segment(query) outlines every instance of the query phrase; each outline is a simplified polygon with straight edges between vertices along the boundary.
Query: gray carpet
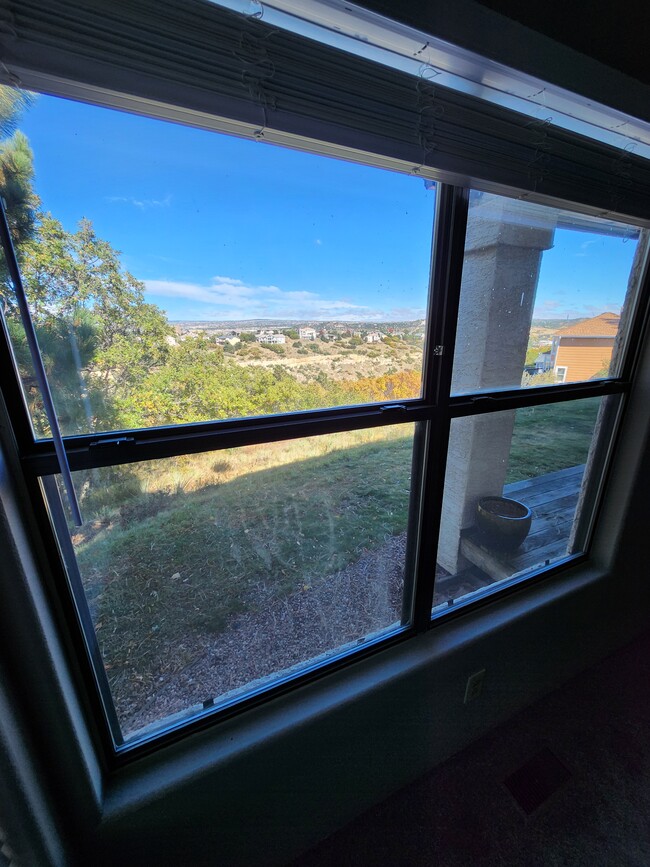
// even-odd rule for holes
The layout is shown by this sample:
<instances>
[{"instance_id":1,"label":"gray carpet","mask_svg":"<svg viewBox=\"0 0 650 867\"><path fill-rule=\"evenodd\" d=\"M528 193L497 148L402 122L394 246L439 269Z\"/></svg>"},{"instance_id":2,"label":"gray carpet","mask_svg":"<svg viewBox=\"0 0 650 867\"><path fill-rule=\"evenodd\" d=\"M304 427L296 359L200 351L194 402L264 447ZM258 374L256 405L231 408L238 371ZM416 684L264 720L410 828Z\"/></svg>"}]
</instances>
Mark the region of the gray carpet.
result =
<instances>
[{"instance_id":1,"label":"gray carpet","mask_svg":"<svg viewBox=\"0 0 650 867\"><path fill-rule=\"evenodd\" d=\"M650 632L521 713L410 786L375 807L293 863L293 867L366 867L411 867L451 867L511 865L530 867L648 867L650 863Z\"/></svg>"}]
</instances>

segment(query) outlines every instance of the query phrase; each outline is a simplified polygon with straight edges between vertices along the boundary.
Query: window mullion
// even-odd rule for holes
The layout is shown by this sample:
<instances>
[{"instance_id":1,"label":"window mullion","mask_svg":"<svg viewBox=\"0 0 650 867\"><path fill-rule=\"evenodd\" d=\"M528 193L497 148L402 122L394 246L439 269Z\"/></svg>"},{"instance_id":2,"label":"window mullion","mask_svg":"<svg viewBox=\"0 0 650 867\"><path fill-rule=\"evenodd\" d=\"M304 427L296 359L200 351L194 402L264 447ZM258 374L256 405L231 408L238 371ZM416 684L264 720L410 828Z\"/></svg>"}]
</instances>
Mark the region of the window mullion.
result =
<instances>
[{"instance_id":1,"label":"window mullion","mask_svg":"<svg viewBox=\"0 0 650 867\"><path fill-rule=\"evenodd\" d=\"M639 355L644 344L644 339L650 327L650 237L646 229L642 234L639 243L645 246L641 271L638 277L637 293L631 310L626 311L630 325L624 348L624 358L620 373L621 377L627 380L632 380L639 361Z\"/></svg>"},{"instance_id":2,"label":"window mullion","mask_svg":"<svg viewBox=\"0 0 650 867\"><path fill-rule=\"evenodd\" d=\"M447 447L450 426L449 401L455 338L455 332L461 282L468 208L468 192L464 188L441 184L437 198L430 289L431 299L429 329L426 345L424 399L435 403L437 407L427 425L426 435L422 439L422 477L419 516L419 543L415 569L415 585L413 607L413 619L416 629L423 630L430 625L435 578L435 569L439 522L442 508Z\"/></svg>"},{"instance_id":3,"label":"window mullion","mask_svg":"<svg viewBox=\"0 0 650 867\"><path fill-rule=\"evenodd\" d=\"M447 401L450 390L458 308L463 264L468 205L468 194L465 189L441 183L438 188L434 226L433 252L431 265L429 310L424 369L423 397L427 402L439 405Z\"/></svg>"}]
</instances>

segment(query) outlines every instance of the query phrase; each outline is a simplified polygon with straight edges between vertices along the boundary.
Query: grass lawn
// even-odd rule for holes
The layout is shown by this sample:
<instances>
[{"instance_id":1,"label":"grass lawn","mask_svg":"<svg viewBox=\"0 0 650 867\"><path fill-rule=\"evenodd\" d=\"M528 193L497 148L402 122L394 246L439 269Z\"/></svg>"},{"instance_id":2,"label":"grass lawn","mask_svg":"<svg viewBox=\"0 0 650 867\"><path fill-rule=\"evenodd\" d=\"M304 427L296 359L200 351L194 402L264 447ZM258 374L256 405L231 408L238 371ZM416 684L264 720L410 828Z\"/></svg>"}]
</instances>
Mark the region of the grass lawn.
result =
<instances>
[{"instance_id":1,"label":"grass lawn","mask_svg":"<svg viewBox=\"0 0 650 867\"><path fill-rule=\"evenodd\" d=\"M586 462L600 403L599 397L575 401L518 409L516 414L506 483L512 483L581 464Z\"/></svg>"},{"instance_id":2,"label":"grass lawn","mask_svg":"<svg viewBox=\"0 0 650 867\"><path fill-rule=\"evenodd\" d=\"M138 521L137 501L128 503L129 527L115 521L89 541L78 545L77 556L95 622L101 624L98 634L105 658L113 668L147 665L147 657L161 650L161 642L178 639L193 627L221 631L232 615L308 587L357 559L365 548L371 549L407 527L412 444L412 427L404 428L386 428L382 438L374 431L340 435L348 447L321 453L324 437L270 447L276 461L281 461L283 448L294 460L235 476L230 481L176 493L165 501L163 510ZM249 448L245 457L251 458L268 459L269 446ZM216 462L214 453L211 460L232 473L233 458ZM142 499L142 514L147 515L147 497ZM296 448L302 449L302 459L297 459Z\"/></svg>"}]
</instances>

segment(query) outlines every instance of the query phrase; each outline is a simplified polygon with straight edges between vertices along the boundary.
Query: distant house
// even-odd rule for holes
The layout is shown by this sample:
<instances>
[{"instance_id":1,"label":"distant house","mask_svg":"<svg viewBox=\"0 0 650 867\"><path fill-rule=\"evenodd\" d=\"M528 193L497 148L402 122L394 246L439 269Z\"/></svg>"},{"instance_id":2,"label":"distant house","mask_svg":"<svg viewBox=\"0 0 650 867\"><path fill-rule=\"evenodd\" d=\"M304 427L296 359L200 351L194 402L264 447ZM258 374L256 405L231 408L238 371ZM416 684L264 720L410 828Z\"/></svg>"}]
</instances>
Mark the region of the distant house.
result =
<instances>
[{"instance_id":1,"label":"distant house","mask_svg":"<svg viewBox=\"0 0 650 867\"><path fill-rule=\"evenodd\" d=\"M316 330L310 327L300 327L299 330L299 338L302 340L316 340L317 335Z\"/></svg>"},{"instance_id":2,"label":"distant house","mask_svg":"<svg viewBox=\"0 0 650 867\"><path fill-rule=\"evenodd\" d=\"M273 331L262 331L257 334L256 339L258 343L279 344L286 344L286 339L285 335L276 333Z\"/></svg>"},{"instance_id":3,"label":"distant house","mask_svg":"<svg viewBox=\"0 0 650 867\"><path fill-rule=\"evenodd\" d=\"M557 382L572 382L589 380L602 370L607 370L610 363L615 340L620 321L620 316L609 311L600 315L566 327L554 334L551 351L551 363Z\"/></svg>"},{"instance_id":4,"label":"distant house","mask_svg":"<svg viewBox=\"0 0 650 867\"><path fill-rule=\"evenodd\" d=\"M260 329L256 335L256 341L259 343L282 344L286 343L286 339L285 335L277 333L272 329Z\"/></svg>"},{"instance_id":5,"label":"distant house","mask_svg":"<svg viewBox=\"0 0 650 867\"><path fill-rule=\"evenodd\" d=\"M534 362L535 373L544 373L550 370L553 366L551 350L538 354Z\"/></svg>"},{"instance_id":6,"label":"distant house","mask_svg":"<svg viewBox=\"0 0 650 867\"><path fill-rule=\"evenodd\" d=\"M366 334L365 341L368 343L376 343L381 342L384 336L381 332L377 331L373 331Z\"/></svg>"},{"instance_id":7,"label":"distant house","mask_svg":"<svg viewBox=\"0 0 650 867\"><path fill-rule=\"evenodd\" d=\"M237 336L232 336L230 337L226 337L224 341L227 344L234 346L240 343L241 341L239 337Z\"/></svg>"}]
</instances>

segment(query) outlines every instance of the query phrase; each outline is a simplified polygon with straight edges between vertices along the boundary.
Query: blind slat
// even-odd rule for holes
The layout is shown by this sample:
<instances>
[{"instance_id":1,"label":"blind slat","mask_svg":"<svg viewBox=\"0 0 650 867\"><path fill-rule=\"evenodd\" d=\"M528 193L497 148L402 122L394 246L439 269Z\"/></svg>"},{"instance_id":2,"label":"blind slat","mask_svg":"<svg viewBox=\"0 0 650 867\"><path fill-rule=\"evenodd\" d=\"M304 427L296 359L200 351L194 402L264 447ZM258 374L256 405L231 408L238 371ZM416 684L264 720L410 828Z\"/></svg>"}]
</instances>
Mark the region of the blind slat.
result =
<instances>
[{"instance_id":1,"label":"blind slat","mask_svg":"<svg viewBox=\"0 0 650 867\"><path fill-rule=\"evenodd\" d=\"M200 0L114 0L110 4L80 0L49 0L0 0L0 43L4 81L28 71L224 117L285 133L319 139L344 147L361 149L462 177L471 177L646 222L650 217L650 166L647 160L474 97L321 44Z\"/></svg>"}]
</instances>

